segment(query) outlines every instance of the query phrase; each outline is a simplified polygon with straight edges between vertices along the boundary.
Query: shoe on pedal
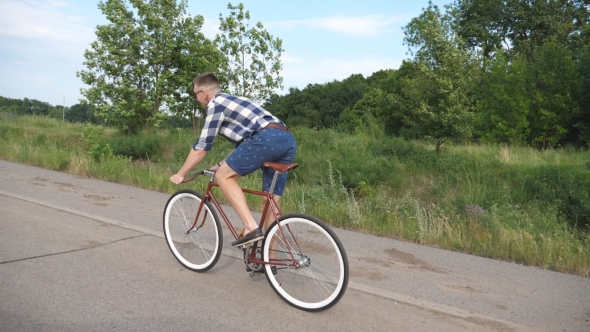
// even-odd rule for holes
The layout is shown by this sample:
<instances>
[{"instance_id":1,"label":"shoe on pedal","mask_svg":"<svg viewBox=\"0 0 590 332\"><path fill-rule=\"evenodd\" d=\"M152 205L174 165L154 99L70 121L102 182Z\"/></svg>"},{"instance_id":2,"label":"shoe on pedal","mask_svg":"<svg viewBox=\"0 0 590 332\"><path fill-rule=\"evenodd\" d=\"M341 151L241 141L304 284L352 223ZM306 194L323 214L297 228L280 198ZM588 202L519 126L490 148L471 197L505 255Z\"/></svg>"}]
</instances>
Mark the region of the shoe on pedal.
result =
<instances>
[{"instance_id":1,"label":"shoe on pedal","mask_svg":"<svg viewBox=\"0 0 590 332\"><path fill-rule=\"evenodd\" d=\"M258 227L247 234L241 236L235 241L231 243L232 247L235 247L247 244L248 243L256 241L264 238L264 236L262 232Z\"/></svg>"}]
</instances>

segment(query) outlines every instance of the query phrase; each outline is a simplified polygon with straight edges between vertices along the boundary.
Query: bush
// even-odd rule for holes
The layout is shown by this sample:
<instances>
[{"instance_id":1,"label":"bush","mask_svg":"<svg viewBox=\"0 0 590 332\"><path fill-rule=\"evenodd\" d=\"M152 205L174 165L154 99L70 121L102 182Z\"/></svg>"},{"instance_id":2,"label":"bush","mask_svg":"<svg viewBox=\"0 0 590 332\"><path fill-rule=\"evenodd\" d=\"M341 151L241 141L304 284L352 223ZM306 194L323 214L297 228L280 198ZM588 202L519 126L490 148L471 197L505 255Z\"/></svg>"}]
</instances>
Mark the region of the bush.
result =
<instances>
[{"instance_id":1,"label":"bush","mask_svg":"<svg viewBox=\"0 0 590 332\"><path fill-rule=\"evenodd\" d=\"M88 123L84 126L84 131L82 134L84 141L84 145L88 152L97 163L108 158L112 156L113 153L111 148L103 137L104 129L102 126L94 126Z\"/></svg>"},{"instance_id":2,"label":"bush","mask_svg":"<svg viewBox=\"0 0 590 332\"><path fill-rule=\"evenodd\" d=\"M0 139L4 140L4 141L10 138L14 139L15 138L20 138L24 136L24 132L23 128L18 127L15 125L8 124L6 125L0 125Z\"/></svg>"},{"instance_id":3,"label":"bush","mask_svg":"<svg viewBox=\"0 0 590 332\"><path fill-rule=\"evenodd\" d=\"M153 161L158 161L162 159L162 149L160 143L160 138L152 136L148 136L147 134L142 134L140 135L124 136L110 139L109 144L112 147L114 156L115 155L123 156L134 159L149 159Z\"/></svg>"},{"instance_id":4,"label":"bush","mask_svg":"<svg viewBox=\"0 0 590 332\"><path fill-rule=\"evenodd\" d=\"M536 174L525 178L524 187L530 200L534 200L551 205L556 206L559 210L559 212L564 214L571 226L578 228L590 230L590 171L574 166L566 166L554 165L552 166L542 166L533 171Z\"/></svg>"},{"instance_id":5,"label":"bush","mask_svg":"<svg viewBox=\"0 0 590 332\"><path fill-rule=\"evenodd\" d=\"M34 137L32 141L32 144L38 146L42 146L46 144L47 140L47 138L45 134L39 134Z\"/></svg>"}]
</instances>

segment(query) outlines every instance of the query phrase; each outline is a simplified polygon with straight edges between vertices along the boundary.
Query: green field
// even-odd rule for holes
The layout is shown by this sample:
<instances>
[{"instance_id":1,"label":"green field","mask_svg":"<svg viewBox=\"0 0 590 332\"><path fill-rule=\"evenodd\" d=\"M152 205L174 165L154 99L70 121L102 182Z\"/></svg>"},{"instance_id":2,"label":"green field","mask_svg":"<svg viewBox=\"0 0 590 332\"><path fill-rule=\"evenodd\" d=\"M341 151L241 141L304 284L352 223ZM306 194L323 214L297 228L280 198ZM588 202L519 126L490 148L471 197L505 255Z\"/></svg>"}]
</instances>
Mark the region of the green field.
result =
<instances>
[{"instance_id":1,"label":"green field","mask_svg":"<svg viewBox=\"0 0 590 332\"><path fill-rule=\"evenodd\" d=\"M444 145L441 154L437 156L432 145L423 142L403 140L386 136L378 132L358 132L353 135L330 130L293 128L299 147L297 161L302 165L289 177L289 184L282 201L284 213L297 211L314 215L336 227L393 238L589 277L590 269L590 151L565 148L540 151L529 148L500 146ZM59 171L170 193L181 188L170 183L166 169L178 170L196 137L192 130L149 130L134 136L123 136L116 129L63 122L45 117L15 116L1 114L0 119L0 158ZM233 147L223 139L219 139L205 161L213 165L222 159ZM260 188L260 174L256 173L240 180L244 187ZM199 179L193 183L181 186L203 190L207 179ZM260 200L251 200L251 208L257 211L260 207Z\"/></svg>"}]
</instances>

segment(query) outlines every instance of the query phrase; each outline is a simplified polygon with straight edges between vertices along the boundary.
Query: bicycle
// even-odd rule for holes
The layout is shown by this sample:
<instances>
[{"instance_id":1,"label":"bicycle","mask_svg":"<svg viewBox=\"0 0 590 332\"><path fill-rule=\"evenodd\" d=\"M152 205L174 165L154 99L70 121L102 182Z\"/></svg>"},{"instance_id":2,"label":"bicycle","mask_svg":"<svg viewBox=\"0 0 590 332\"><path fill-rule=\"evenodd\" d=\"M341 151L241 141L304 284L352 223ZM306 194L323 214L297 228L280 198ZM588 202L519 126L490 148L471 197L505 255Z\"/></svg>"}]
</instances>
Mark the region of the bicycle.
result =
<instances>
[{"instance_id":1,"label":"bicycle","mask_svg":"<svg viewBox=\"0 0 590 332\"><path fill-rule=\"evenodd\" d=\"M300 164L284 164L267 162L262 166L272 168L275 172L269 192L265 192L243 188L243 193L266 197L259 225L263 229L266 213L273 213L275 221L266 229L264 239L237 248L243 251L243 257L246 269L253 276L258 273L264 273L273 290L285 301L292 306L307 311L320 311L330 308L340 300L346 291L349 277L349 264L343 245L331 228L315 217L297 213L283 215L273 198L273 191L278 175L296 169ZM188 182L201 175L209 175L208 185L204 195L189 189L180 190L171 195L166 204L163 217L163 225L166 242L174 257L187 269L198 272L204 272L212 268L220 258L223 243L222 224L215 210L217 210L235 239L238 235L212 190L219 185L215 181L215 171L203 170L186 177L183 183Z\"/></svg>"}]
</instances>

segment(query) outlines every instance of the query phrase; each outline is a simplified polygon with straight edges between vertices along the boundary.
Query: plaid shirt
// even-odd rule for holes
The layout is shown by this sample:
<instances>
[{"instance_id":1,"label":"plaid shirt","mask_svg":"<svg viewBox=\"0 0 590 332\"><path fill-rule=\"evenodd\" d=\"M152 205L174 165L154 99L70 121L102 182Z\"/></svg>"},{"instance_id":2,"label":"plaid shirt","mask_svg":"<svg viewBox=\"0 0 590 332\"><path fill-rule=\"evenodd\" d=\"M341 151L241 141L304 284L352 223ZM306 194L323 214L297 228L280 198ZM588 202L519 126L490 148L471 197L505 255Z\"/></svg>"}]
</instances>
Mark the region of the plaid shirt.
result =
<instances>
[{"instance_id":1,"label":"plaid shirt","mask_svg":"<svg viewBox=\"0 0 590 332\"><path fill-rule=\"evenodd\" d=\"M249 99L242 97L238 97L223 93L219 93L207 104L207 112L204 125L200 135L193 145L193 149L198 149L207 151L211 150L214 138L219 134L225 137L236 146L252 133L265 127L271 123L283 124L280 120L264 109Z\"/></svg>"}]
</instances>

